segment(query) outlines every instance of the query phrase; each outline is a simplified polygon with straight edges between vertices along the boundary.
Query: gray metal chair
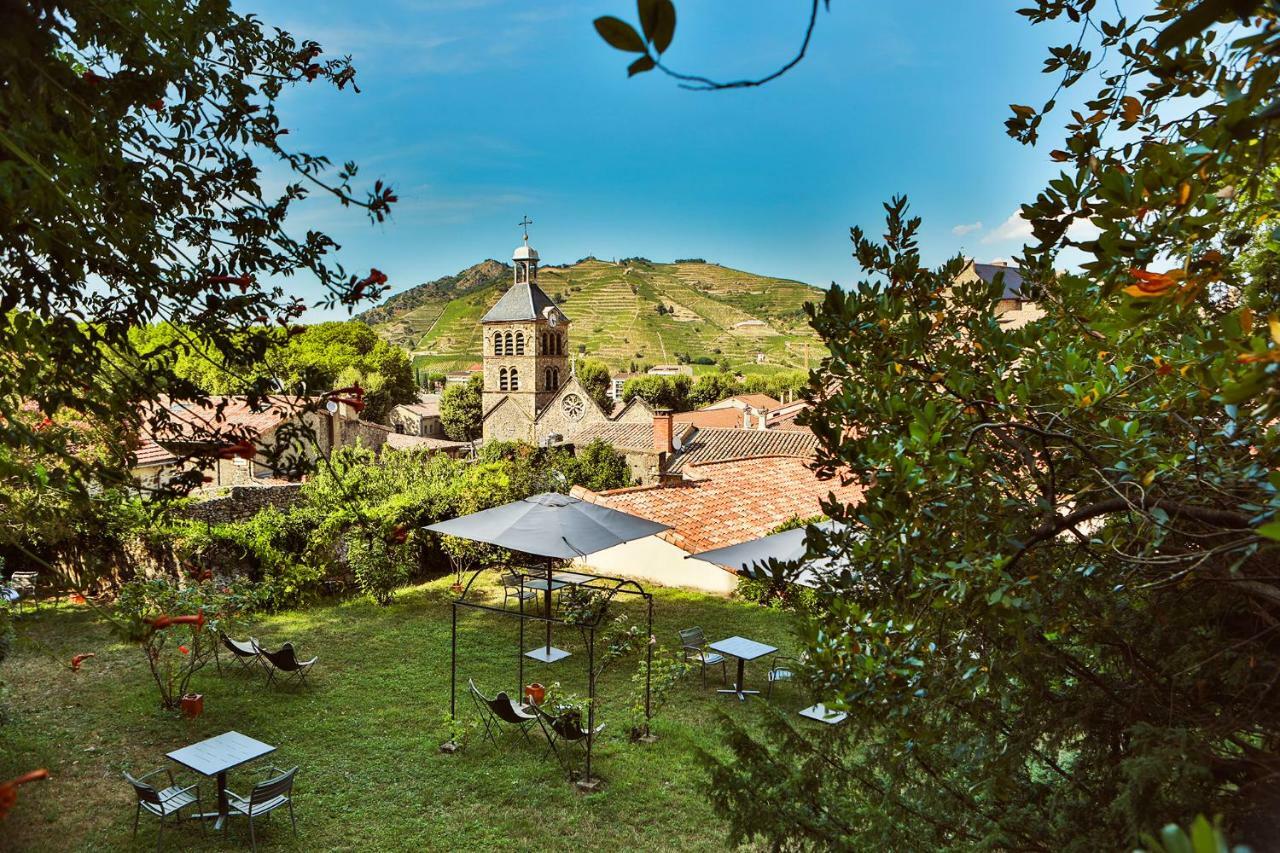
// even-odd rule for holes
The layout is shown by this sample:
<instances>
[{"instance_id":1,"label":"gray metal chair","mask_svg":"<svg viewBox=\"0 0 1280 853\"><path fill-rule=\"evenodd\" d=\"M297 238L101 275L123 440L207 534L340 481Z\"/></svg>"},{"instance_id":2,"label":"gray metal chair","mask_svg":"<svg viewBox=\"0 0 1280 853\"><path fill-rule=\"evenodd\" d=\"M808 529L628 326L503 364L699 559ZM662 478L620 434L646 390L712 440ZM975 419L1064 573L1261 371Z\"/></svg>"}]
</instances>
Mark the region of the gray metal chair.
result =
<instances>
[{"instance_id":1,"label":"gray metal chair","mask_svg":"<svg viewBox=\"0 0 1280 853\"><path fill-rule=\"evenodd\" d=\"M765 696L770 698L772 689L775 683L783 681L792 681L795 677L799 667L799 661L795 659L786 657L778 657L767 675L768 685Z\"/></svg>"},{"instance_id":2,"label":"gray metal chair","mask_svg":"<svg viewBox=\"0 0 1280 853\"><path fill-rule=\"evenodd\" d=\"M537 591L525 588L519 575L508 574L501 577L501 583L504 591L503 600L503 607L505 608L509 599L514 597L519 601L529 601L537 598Z\"/></svg>"},{"instance_id":3,"label":"gray metal chair","mask_svg":"<svg viewBox=\"0 0 1280 853\"><path fill-rule=\"evenodd\" d=\"M500 729L503 723L514 726L521 732L527 742L532 743L528 733L529 727L538 720L537 716L528 712L525 708L511 699L507 693L499 692L492 700L485 696L475 684L473 680L468 680L470 694L479 711L488 737L495 746L498 744L495 732Z\"/></svg>"},{"instance_id":4,"label":"gray metal chair","mask_svg":"<svg viewBox=\"0 0 1280 853\"><path fill-rule=\"evenodd\" d=\"M306 675L319 658L314 657L306 661L299 661L291 643L286 643L278 650L273 652L262 648L256 641L251 640L262 658L266 662L268 674L267 684L275 683L277 674L281 672L284 676L282 683L296 678L300 683L305 682Z\"/></svg>"},{"instance_id":5,"label":"gray metal chair","mask_svg":"<svg viewBox=\"0 0 1280 853\"><path fill-rule=\"evenodd\" d=\"M696 661L701 664L703 686L706 687L706 672L707 666L722 665L722 683L727 683L727 667L725 657L717 653L707 651L705 636L702 628L694 627L680 630L679 635L685 662Z\"/></svg>"},{"instance_id":6,"label":"gray metal chair","mask_svg":"<svg viewBox=\"0 0 1280 853\"><path fill-rule=\"evenodd\" d=\"M7 586L16 596L13 600L17 609L20 613L25 599L30 600L34 608L37 598L38 572L30 571L15 571L11 576Z\"/></svg>"},{"instance_id":7,"label":"gray metal chair","mask_svg":"<svg viewBox=\"0 0 1280 853\"><path fill-rule=\"evenodd\" d=\"M175 824L181 820L181 811L185 808L194 805L198 813L203 811L200 801L198 784L182 787L177 785L171 770L163 768L135 778L126 771L123 775L127 782L134 788L137 800L133 830L133 837L136 839L141 811L145 810L159 819L155 849L159 850L166 821L171 815ZM147 780L162 773L166 775L170 785L162 789L158 789ZM199 821L203 830L203 821Z\"/></svg>"},{"instance_id":8,"label":"gray metal chair","mask_svg":"<svg viewBox=\"0 0 1280 853\"><path fill-rule=\"evenodd\" d=\"M219 630L219 644L214 647L215 659L220 673L222 670L219 649L219 645L228 651L244 670L251 670L256 665L262 665L263 661L260 657L260 647L255 638L250 637L247 642L236 641Z\"/></svg>"},{"instance_id":9,"label":"gray metal chair","mask_svg":"<svg viewBox=\"0 0 1280 853\"><path fill-rule=\"evenodd\" d=\"M297 835L296 822L292 800L292 789L295 776L299 768L295 767L286 771L276 767L268 767L267 772L274 775L254 785L248 798L244 797L227 790L229 813L247 816L252 850L256 851L255 819L269 814L280 807L287 806L295 836ZM230 822L229 819L224 826L224 836Z\"/></svg>"}]
</instances>

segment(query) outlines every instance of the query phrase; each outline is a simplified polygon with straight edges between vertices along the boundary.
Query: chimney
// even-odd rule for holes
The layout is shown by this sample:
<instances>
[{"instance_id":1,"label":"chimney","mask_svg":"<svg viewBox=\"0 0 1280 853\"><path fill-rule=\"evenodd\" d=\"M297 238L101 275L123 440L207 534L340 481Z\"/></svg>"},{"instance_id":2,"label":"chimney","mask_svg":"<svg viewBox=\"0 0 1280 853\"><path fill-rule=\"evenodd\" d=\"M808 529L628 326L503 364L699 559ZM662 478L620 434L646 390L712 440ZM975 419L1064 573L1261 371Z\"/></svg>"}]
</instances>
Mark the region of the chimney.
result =
<instances>
[{"instance_id":1,"label":"chimney","mask_svg":"<svg viewBox=\"0 0 1280 853\"><path fill-rule=\"evenodd\" d=\"M656 452L663 453L669 453L673 451L673 418L670 409L660 409L655 412L653 419L653 447Z\"/></svg>"}]
</instances>

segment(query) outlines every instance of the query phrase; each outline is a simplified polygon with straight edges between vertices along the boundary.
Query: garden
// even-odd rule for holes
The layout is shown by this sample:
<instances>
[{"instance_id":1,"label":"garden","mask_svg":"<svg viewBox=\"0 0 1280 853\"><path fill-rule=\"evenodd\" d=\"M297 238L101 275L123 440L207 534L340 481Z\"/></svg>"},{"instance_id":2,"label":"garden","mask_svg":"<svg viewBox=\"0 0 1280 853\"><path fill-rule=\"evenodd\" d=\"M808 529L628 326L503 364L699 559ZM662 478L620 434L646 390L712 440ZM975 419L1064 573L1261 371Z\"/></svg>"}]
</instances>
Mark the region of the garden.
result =
<instances>
[{"instance_id":1,"label":"garden","mask_svg":"<svg viewBox=\"0 0 1280 853\"><path fill-rule=\"evenodd\" d=\"M187 689L204 695L204 712L193 720L162 708L141 645L118 634L105 612L91 605L49 604L21 617L21 637L3 668L10 692L0 754L0 778L11 778L37 766L50 770L48 781L23 786L5 830L17 849L93 849L129 849L135 796L120 774L162 768L166 752L232 729L278 747L269 760L280 767L300 767L294 792L298 823L296 840L284 814L259 827L259 841L284 849L484 848L522 837L537 848L574 849L645 846L683 850L722 849L728 831L706 795L702 755L720 749L719 714L747 723L768 712L764 701L741 703L716 694L721 673L710 671L705 689L696 670L654 693L653 743L634 741L628 728L637 715L636 657L623 658L600 675L596 714L605 727L595 741L594 773L605 782L598 793L578 793L535 729L532 746L513 731L489 743L464 692L459 698L458 726L448 724L451 576L401 589L390 606L380 606L366 595L327 599L308 607L244 617L236 630L271 645L292 641L301 656L320 658L304 685L267 687L260 671L237 672L223 654L221 675L212 661L195 673ZM699 624L710 638L744 633L793 652L800 646L793 617L780 610L674 590L655 589L655 635L663 647L679 646L678 629ZM471 678L488 693L514 689L518 620L478 611L458 611L458 678ZM576 655L549 666L526 661L525 678L578 696L586 693L578 633L562 628L555 641ZM171 848L208 849L222 843L193 824L165 832ZM783 683L771 698L788 711L807 703L799 691ZM484 573L480 597L499 606L503 595L495 572ZM644 604L617 601L618 616L644 624ZM250 769L230 773L229 788L243 792L253 782ZM748 679L762 687L767 663L748 665ZM156 827L143 820L138 843L150 843ZM189 775L185 785L198 780L207 799L213 782ZM460 738L461 750L442 754L440 745ZM236 843L246 831L242 820L230 829ZM71 658L93 653L73 672Z\"/></svg>"}]
</instances>

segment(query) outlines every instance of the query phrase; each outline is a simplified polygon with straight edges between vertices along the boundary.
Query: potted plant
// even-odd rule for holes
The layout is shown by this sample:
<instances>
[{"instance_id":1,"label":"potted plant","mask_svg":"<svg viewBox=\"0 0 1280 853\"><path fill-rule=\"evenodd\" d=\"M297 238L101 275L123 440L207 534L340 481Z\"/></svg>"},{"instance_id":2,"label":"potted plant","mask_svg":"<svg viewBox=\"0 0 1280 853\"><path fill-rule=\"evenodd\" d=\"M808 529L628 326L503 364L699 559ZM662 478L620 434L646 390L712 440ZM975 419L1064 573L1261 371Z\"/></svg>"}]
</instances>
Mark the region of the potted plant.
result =
<instances>
[{"instance_id":1,"label":"potted plant","mask_svg":"<svg viewBox=\"0 0 1280 853\"><path fill-rule=\"evenodd\" d=\"M537 681L526 686L524 690L525 697L534 705L541 705L546 695L546 688Z\"/></svg>"},{"instance_id":2,"label":"potted plant","mask_svg":"<svg viewBox=\"0 0 1280 853\"><path fill-rule=\"evenodd\" d=\"M186 693L181 697L180 702L182 713L189 718L195 718L200 716L203 711L203 695L199 693Z\"/></svg>"}]
</instances>

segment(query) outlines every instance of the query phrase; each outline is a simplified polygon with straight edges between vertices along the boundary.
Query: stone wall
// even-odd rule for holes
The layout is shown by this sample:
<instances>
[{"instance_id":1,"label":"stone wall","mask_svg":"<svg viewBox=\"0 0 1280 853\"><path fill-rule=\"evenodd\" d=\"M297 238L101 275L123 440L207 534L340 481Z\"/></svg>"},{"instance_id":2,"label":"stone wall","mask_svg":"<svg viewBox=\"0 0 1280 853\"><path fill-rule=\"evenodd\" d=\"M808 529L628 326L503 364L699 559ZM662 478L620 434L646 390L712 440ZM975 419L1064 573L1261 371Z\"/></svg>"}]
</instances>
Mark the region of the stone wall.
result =
<instances>
[{"instance_id":1,"label":"stone wall","mask_svg":"<svg viewBox=\"0 0 1280 853\"><path fill-rule=\"evenodd\" d=\"M250 486L232 486L223 494L193 503L183 510L183 514L190 518L215 524L246 520L267 507L284 509L296 503L300 498L301 483Z\"/></svg>"}]
</instances>

